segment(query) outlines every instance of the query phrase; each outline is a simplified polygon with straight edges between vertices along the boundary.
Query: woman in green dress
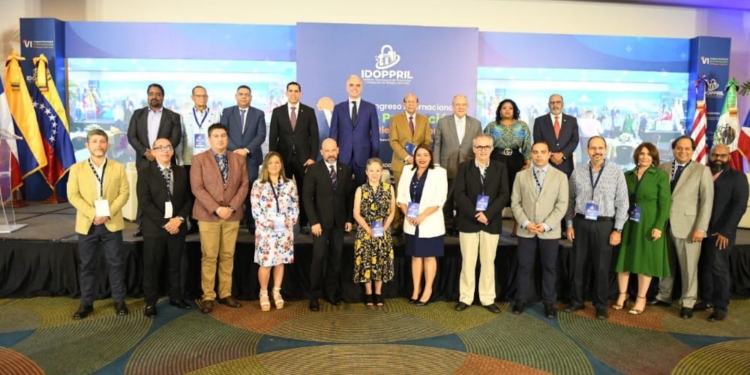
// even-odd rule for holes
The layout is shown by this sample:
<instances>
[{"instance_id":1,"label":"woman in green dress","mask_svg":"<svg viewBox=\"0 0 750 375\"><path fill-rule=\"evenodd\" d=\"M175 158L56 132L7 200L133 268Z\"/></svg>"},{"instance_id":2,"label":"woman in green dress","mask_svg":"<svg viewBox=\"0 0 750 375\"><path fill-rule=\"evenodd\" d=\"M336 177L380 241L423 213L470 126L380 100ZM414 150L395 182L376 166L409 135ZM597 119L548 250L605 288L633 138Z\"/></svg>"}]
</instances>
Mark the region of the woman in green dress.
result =
<instances>
[{"instance_id":1,"label":"woman in green dress","mask_svg":"<svg viewBox=\"0 0 750 375\"><path fill-rule=\"evenodd\" d=\"M627 291L630 273L638 273L638 290L635 304L629 313L635 315L642 314L646 305L646 295L653 277L665 277L670 275L665 228L669 215L671 203L671 195L669 179L665 173L657 169L659 162L659 154L655 144L644 142L635 149L633 157L636 168L625 173L630 201L629 218L624 227L617 263L615 269L618 273L619 295L616 304L611 307L616 310L622 309L628 300Z\"/></svg>"}]
</instances>

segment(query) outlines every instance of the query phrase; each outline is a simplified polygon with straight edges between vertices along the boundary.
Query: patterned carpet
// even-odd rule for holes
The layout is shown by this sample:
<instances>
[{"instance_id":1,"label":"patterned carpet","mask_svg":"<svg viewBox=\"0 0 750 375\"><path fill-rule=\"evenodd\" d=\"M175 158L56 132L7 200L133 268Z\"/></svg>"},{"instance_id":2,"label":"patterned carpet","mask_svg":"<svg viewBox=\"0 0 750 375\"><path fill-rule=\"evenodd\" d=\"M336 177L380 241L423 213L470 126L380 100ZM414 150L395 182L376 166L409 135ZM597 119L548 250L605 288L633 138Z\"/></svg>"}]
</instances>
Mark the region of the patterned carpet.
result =
<instances>
[{"instance_id":1,"label":"patterned carpet","mask_svg":"<svg viewBox=\"0 0 750 375\"><path fill-rule=\"evenodd\" d=\"M708 312L698 312L692 320L683 320L678 317L679 308L650 307L640 317L611 309L608 321L595 320L592 306L574 314L560 313L556 321L543 317L541 304L531 304L523 315L513 315L507 303L501 304L502 313L497 316L476 305L461 313L453 311L454 303L440 302L421 307L408 304L406 299L389 299L384 307L367 307L361 304L346 304L336 307L321 302L321 312L310 312L305 301L288 302L285 309L262 313L256 301L245 301L239 310L218 306L211 315L203 315L196 309L181 311L161 301L156 319L143 317L143 300L127 300L131 313L125 317L116 316L112 300L98 301L92 315L81 321L71 320L79 301L67 298L0 299L0 374L356 374L750 374L750 300L733 300L726 322L707 322Z\"/></svg>"}]
</instances>

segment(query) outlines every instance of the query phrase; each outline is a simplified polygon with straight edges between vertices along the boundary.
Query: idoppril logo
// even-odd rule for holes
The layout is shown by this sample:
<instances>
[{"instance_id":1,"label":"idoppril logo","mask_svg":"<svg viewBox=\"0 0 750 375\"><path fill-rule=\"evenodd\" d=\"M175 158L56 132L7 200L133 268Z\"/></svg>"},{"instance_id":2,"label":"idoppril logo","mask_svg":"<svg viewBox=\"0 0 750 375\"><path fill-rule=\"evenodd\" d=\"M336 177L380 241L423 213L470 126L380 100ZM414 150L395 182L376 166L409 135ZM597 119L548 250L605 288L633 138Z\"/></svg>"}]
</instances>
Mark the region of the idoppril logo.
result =
<instances>
[{"instance_id":1,"label":"idoppril logo","mask_svg":"<svg viewBox=\"0 0 750 375\"><path fill-rule=\"evenodd\" d=\"M401 57L391 45L386 44L381 47L379 54L375 56L375 70L365 69L361 70L361 76L364 82L370 84L409 85L413 79L409 70L401 70L391 69L401 61Z\"/></svg>"},{"instance_id":2,"label":"idoppril logo","mask_svg":"<svg viewBox=\"0 0 750 375\"><path fill-rule=\"evenodd\" d=\"M708 83L708 87L707 85L708 90L706 93L707 98L708 97L717 98L723 98L724 94L723 90L720 89L720 84L715 80L717 79L711 79Z\"/></svg>"}]
</instances>

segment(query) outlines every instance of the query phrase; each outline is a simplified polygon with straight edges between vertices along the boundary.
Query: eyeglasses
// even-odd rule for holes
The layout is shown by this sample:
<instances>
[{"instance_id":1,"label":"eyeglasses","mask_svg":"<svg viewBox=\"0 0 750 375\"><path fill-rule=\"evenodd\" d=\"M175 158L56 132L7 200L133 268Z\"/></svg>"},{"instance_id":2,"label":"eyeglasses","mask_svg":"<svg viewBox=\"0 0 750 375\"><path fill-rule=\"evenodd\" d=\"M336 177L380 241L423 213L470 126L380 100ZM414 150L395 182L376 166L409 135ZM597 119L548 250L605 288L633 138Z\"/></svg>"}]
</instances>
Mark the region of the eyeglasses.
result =
<instances>
[{"instance_id":1,"label":"eyeglasses","mask_svg":"<svg viewBox=\"0 0 750 375\"><path fill-rule=\"evenodd\" d=\"M482 151L486 151L492 149L492 146L487 146L488 145L484 146L474 146L475 149Z\"/></svg>"},{"instance_id":2,"label":"eyeglasses","mask_svg":"<svg viewBox=\"0 0 750 375\"><path fill-rule=\"evenodd\" d=\"M167 146L163 146L155 147L154 150L160 152L165 152L172 151L173 149L173 147L169 145Z\"/></svg>"},{"instance_id":3,"label":"eyeglasses","mask_svg":"<svg viewBox=\"0 0 750 375\"><path fill-rule=\"evenodd\" d=\"M550 101L549 104L561 104L564 102L560 101Z\"/></svg>"},{"instance_id":4,"label":"eyeglasses","mask_svg":"<svg viewBox=\"0 0 750 375\"><path fill-rule=\"evenodd\" d=\"M194 97L199 98L208 98L208 95L193 95Z\"/></svg>"}]
</instances>

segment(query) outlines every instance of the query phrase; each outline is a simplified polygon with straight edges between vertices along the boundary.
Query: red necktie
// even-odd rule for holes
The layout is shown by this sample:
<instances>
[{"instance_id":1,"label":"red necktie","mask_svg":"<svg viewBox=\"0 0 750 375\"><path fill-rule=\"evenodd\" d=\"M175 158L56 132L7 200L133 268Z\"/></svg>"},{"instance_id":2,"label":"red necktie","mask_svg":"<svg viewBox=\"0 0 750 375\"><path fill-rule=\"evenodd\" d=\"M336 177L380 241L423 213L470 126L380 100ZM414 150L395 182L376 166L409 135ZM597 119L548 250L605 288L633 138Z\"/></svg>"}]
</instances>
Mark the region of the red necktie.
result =
<instances>
[{"instance_id":1,"label":"red necktie","mask_svg":"<svg viewBox=\"0 0 750 375\"><path fill-rule=\"evenodd\" d=\"M555 116L554 126L554 130L556 135L556 138L559 139L560 132L561 126L560 128L559 116Z\"/></svg>"}]
</instances>

